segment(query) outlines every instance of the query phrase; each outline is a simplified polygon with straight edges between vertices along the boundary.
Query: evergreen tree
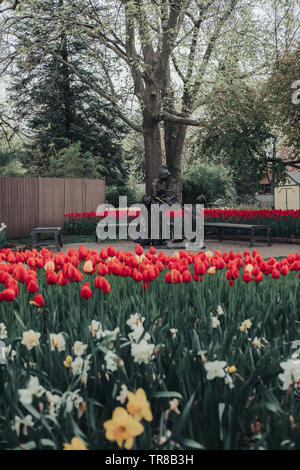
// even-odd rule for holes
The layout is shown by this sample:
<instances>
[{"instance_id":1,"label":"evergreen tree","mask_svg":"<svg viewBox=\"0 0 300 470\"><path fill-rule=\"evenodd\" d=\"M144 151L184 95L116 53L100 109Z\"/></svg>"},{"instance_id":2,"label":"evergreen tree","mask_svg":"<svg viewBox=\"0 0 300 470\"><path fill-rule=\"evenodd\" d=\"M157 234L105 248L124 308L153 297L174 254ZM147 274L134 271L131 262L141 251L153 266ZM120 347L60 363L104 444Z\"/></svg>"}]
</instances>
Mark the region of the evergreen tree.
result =
<instances>
[{"instance_id":1,"label":"evergreen tree","mask_svg":"<svg viewBox=\"0 0 300 470\"><path fill-rule=\"evenodd\" d=\"M85 167L84 176L89 177L105 177L108 185L120 185L127 181L126 156L121 147L121 138L124 132L124 127L112 112L111 106L106 104L86 85L77 79L70 69L70 65L80 69L81 74L89 78L89 70L92 66L91 61L86 53L86 46L76 37L68 36L68 29L63 25L60 37L53 39L52 48L59 57L63 59L64 63L52 54L46 54L42 51L38 52L38 48L28 48L28 41L38 43L43 39L38 20L30 30L24 23L19 34L19 48L23 46L24 54L17 60L12 79L11 94L15 119L19 122L28 138L27 153L24 163L32 174L41 176L69 176L67 164L65 170L60 158L63 154L70 155L74 149L74 158L78 163L78 167ZM65 0L55 0L52 6L54 16L57 9L63 6ZM35 7L42 11L45 2L40 1ZM61 161L58 165L53 164L57 158ZM78 171L78 177L82 174Z\"/></svg>"}]
</instances>

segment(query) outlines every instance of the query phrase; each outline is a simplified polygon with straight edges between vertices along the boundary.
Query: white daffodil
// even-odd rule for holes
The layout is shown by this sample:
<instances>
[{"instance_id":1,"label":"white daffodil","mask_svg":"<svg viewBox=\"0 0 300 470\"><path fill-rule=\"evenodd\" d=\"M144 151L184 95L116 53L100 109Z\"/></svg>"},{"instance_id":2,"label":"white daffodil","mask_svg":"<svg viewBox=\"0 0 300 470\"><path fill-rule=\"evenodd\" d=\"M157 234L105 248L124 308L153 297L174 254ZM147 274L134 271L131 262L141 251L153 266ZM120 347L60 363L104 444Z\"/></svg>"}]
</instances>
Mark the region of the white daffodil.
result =
<instances>
[{"instance_id":1,"label":"white daffodil","mask_svg":"<svg viewBox=\"0 0 300 470\"><path fill-rule=\"evenodd\" d=\"M4 323L0 323L0 339L2 340L7 338L7 332L6 327Z\"/></svg>"},{"instance_id":2,"label":"white daffodil","mask_svg":"<svg viewBox=\"0 0 300 470\"><path fill-rule=\"evenodd\" d=\"M172 333L172 338L175 339L177 335L178 331L178 329L172 328L170 330L171 335Z\"/></svg>"},{"instance_id":3,"label":"white daffodil","mask_svg":"<svg viewBox=\"0 0 300 470\"><path fill-rule=\"evenodd\" d=\"M41 334L32 330L30 330L26 332L23 332L23 338L21 342L21 344L25 345L27 348L29 350L34 349L32 348L38 345L39 345L39 339L41 335Z\"/></svg>"},{"instance_id":4,"label":"white daffodil","mask_svg":"<svg viewBox=\"0 0 300 470\"><path fill-rule=\"evenodd\" d=\"M52 352L56 347L59 352L64 351L65 351L65 347L66 345L64 337L62 333L57 334L51 333L50 336L50 343Z\"/></svg>"},{"instance_id":5,"label":"white daffodil","mask_svg":"<svg viewBox=\"0 0 300 470\"><path fill-rule=\"evenodd\" d=\"M228 384L230 389L234 388L234 385L232 377L228 374L226 373L224 380L224 382L227 386Z\"/></svg>"},{"instance_id":6,"label":"white daffodil","mask_svg":"<svg viewBox=\"0 0 300 470\"><path fill-rule=\"evenodd\" d=\"M84 361L82 357L76 357L74 361L72 361L70 366L72 371L73 375L80 375L82 372Z\"/></svg>"},{"instance_id":7,"label":"white daffodil","mask_svg":"<svg viewBox=\"0 0 300 470\"><path fill-rule=\"evenodd\" d=\"M293 382L297 382L300 381L300 360L296 360L290 359L288 361L280 363L280 367L285 371L283 373L279 374L279 378L283 383L281 387L283 390L287 390Z\"/></svg>"},{"instance_id":8,"label":"white daffodil","mask_svg":"<svg viewBox=\"0 0 300 470\"><path fill-rule=\"evenodd\" d=\"M138 326L133 329L133 331L127 336L129 337L131 341L139 342L142 336L144 340L148 341L150 338L151 337L149 333L147 331L144 335L144 328L142 324L139 324Z\"/></svg>"},{"instance_id":9,"label":"white daffodil","mask_svg":"<svg viewBox=\"0 0 300 470\"><path fill-rule=\"evenodd\" d=\"M145 339L141 339L140 343L132 343L131 348L131 354L133 357L135 362L139 363L139 364L143 363L148 364L151 360L154 349L154 344L148 344L148 343Z\"/></svg>"},{"instance_id":10,"label":"white daffodil","mask_svg":"<svg viewBox=\"0 0 300 470\"><path fill-rule=\"evenodd\" d=\"M9 360L14 360L15 357L17 353L16 352L12 347L13 346L9 345L5 348L5 351L7 358L11 359Z\"/></svg>"},{"instance_id":11,"label":"white daffodil","mask_svg":"<svg viewBox=\"0 0 300 470\"><path fill-rule=\"evenodd\" d=\"M32 402L34 396L39 397L40 397L44 394L46 390L39 383L38 377L30 376L30 379L26 389L21 389L18 391L19 395L19 399L22 404L26 405L30 405Z\"/></svg>"},{"instance_id":12,"label":"white daffodil","mask_svg":"<svg viewBox=\"0 0 300 470\"><path fill-rule=\"evenodd\" d=\"M131 329L134 329L143 323L145 319L145 317L142 317L142 319L138 313L134 313L136 314L132 314L127 321L126 324L130 326Z\"/></svg>"},{"instance_id":13,"label":"white daffodil","mask_svg":"<svg viewBox=\"0 0 300 470\"><path fill-rule=\"evenodd\" d=\"M74 404L75 408L78 409L81 403L83 403L84 400L83 399L80 395L80 389L76 389L71 395L71 399Z\"/></svg>"},{"instance_id":14,"label":"white daffodil","mask_svg":"<svg viewBox=\"0 0 300 470\"><path fill-rule=\"evenodd\" d=\"M217 377L221 378L225 377L225 373L224 368L226 367L227 363L224 361L219 361L215 360L217 361L209 361L204 364L204 366L207 372L207 378L208 380L212 380Z\"/></svg>"},{"instance_id":15,"label":"white daffodil","mask_svg":"<svg viewBox=\"0 0 300 470\"><path fill-rule=\"evenodd\" d=\"M128 395L128 390L127 386L123 384L121 387L120 393L116 398L116 400L123 404L126 402Z\"/></svg>"},{"instance_id":16,"label":"white daffodil","mask_svg":"<svg viewBox=\"0 0 300 470\"><path fill-rule=\"evenodd\" d=\"M220 315L224 315L224 312L221 306L219 305L217 308L217 313L220 317Z\"/></svg>"},{"instance_id":17,"label":"white daffodil","mask_svg":"<svg viewBox=\"0 0 300 470\"><path fill-rule=\"evenodd\" d=\"M252 342L252 346L255 348L256 348L260 349L262 346L261 338L255 337Z\"/></svg>"},{"instance_id":18,"label":"white daffodil","mask_svg":"<svg viewBox=\"0 0 300 470\"><path fill-rule=\"evenodd\" d=\"M106 369L111 372L115 372L117 370L118 366L118 360L119 360L118 356L114 353L110 351L108 351L105 355L104 359L106 363Z\"/></svg>"},{"instance_id":19,"label":"white daffodil","mask_svg":"<svg viewBox=\"0 0 300 470\"><path fill-rule=\"evenodd\" d=\"M80 341L76 341L73 346L73 349L75 356L82 356L85 352L88 346L87 344L84 344Z\"/></svg>"},{"instance_id":20,"label":"white daffodil","mask_svg":"<svg viewBox=\"0 0 300 470\"><path fill-rule=\"evenodd\" d=\"M91 354L89 354L85 360L84 359L83 366L81 380L81 382L85 385L87 384L88 372L90 369L90 364Z\"/></svg>"},{"instance_id":21,"label":"white daffodil","mask_svg":"<svg viewBox=\"0 0 300 470\"><path fill-rule=\"evenodd\" d=\"M36 331L30 330L28 331L24 331L23 336L23 340L22 338L21 344L24 344L29 350L40 344L39 340L41 335L41 333L37 333Z\"/></svg>"},{"instance_id":22,"label":"white daffodil","mask_svg":"<svg viewBox=\"0 0 300 470\"><path fill-rule=\"evenodd\" d=\"M23 424L23 428L22 433L23 434L26 436L28 435L28 431L27 428L29 427L33 427L34 425L33 419L31 415L28 415L23 418L18 417L20 416L15 416L14 426L13 426L18 436L20 435L20 432L21 424Z\"/></svg>"},{"instance_id":23,"label":"white daffodil","mask_svg":"<svg viewBox=\"0 0 300 470\"><path fill-rule=\"evenodd\" d=\"M98 331L102 331L102 327L100 322L95 320L92 320L92 322L90 326L89 327L89 331L91 332L92 336L95 336Z\"/></svg>"},{"instance_id":24,"label":"white daffodil","mask_svg":"<svg viewBox=\"0 0 300 470\"><path fill-rule=\"evenodd\" d=\"M220 322L217 317L213 316L212 315L211 320L212 328L216 328L219 327L220 323Z\"/></svg>"},{"instance_id":25,"label":"white daffodil","mask_svg":"<svg viewBox=\"0 0 300 470\"><path fill-rule=\"evenodd\" d=\"M46 392L46 397L49 404L49 415L54 417L58 416L59 412L62 402L62 398L60 395L49 393L51 392Z\"/></svg>"}]
</instances>

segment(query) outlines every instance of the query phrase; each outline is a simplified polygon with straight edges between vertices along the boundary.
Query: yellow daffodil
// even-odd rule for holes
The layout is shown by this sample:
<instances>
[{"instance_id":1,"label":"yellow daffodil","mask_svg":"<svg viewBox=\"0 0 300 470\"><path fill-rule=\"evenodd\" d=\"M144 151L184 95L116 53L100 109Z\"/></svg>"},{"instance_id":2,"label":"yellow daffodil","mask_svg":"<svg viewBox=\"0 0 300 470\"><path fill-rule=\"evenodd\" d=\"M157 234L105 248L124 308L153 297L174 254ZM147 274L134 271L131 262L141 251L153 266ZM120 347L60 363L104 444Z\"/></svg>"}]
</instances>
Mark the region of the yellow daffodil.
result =
<instances>
[{"instance_id":1,"label":"yellow daffodil","mask_svg":"<svg viewBox=\"0 0 300 470\"><path fill-rule=\"evenodd\" d=\"M251 328L252 324L252 322L248 319L246 320L242 323L240 327L240 331L244 332L248 329Z\"/></svg>"},{"instance_id":2,"label":"yellow daffodil","mask_svg":"<svg viewBox=\"0 0 300 470\"><path fill-rule=\"evenodd\" d=\"M228 372L231 374L233 374L237 372L237 368L233 365L228 367L227 368Z\"/></svg>"},{"instance_id":3,"label":"yellow daffodil","mask_svg":"<svg viewBox=\"0 0 300 470\"><path fill-rule=\"evenodd\" d=\"M69 357L68 355L63 363L66 368L69 368L71 363L73 360L71 356L69 354Z\"/></svg>"},{"instance_id":4,"label":"yellow daffodil","mask_svg":"<svg viewBox=\"0 0 300 470\"><path fill-rule=\"evenodd\" d=\"M70 444L66 443L63 444L64 448L63 450L73 450L71 451L80 450L88 450L86 446L82 440L78 437L73 437Z\"/></svg>"},{"instance_id":5,"label":"yellow daffodil","mask_svg":"<svg viewBox=\"0 0 300 470\"><path fill-rule=\"evenodd\" d=\"M141 387L135 392L137 393L128 392L128 397L127 410L129 414L134 416L135 419L139 421L143 418L147 421L152 421L153 419L152 413L150 407L150 405L147 399L145 391Z\"/></svg>"},{"instance_id":6,"label":"yellow daffodil","mask_svg":"<svg viewBox=\"0 0 300 470\"><path fill-rule=\"evenodd\" d=\"M103 423L106 432L105 435L106 439L110 441L116 441L119 447L123 447L122 446L125 440L124 446L127 450L131 449L134 441L134 437L139 435L143 433L144 429L143 425L137 421L131 416L127 412L124 408L120 407L116 407L113 412L112 419L108 420Z\"/></svg>"}]
</instances>

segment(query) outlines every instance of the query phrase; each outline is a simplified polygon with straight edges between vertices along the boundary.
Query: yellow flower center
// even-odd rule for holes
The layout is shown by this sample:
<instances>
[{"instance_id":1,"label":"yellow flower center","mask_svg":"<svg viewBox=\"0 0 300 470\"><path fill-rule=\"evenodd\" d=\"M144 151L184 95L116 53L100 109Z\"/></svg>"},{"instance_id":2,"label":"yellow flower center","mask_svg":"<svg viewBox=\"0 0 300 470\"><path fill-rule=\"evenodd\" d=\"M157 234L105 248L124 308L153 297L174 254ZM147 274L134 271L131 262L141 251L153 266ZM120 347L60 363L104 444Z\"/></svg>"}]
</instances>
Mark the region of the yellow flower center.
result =
<instances>
[{"instance_id":1,"label":"yellow flower center","mask_svg":"<svg viewBox=\"0 0 300 470\"><path fill-rule=\"evenodd\" d=\"M116 427L114 431L115 440L117 441L122 440L126 440L130 435L130 433L128 431L127 427L123 425L120 425Z\"/></svg>"}]
</instances>

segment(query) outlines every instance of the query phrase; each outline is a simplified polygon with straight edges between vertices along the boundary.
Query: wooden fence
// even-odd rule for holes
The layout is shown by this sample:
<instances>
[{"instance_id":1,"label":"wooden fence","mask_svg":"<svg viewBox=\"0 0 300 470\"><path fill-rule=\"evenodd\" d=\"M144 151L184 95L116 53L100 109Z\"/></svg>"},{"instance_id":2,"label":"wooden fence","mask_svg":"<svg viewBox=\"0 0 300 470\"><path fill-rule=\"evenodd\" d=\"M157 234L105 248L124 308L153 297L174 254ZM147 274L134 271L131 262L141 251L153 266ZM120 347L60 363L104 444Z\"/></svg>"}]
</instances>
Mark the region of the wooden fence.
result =
<instances>
[{"instance_id":1,"label":"wooden fence","mask_svg":"<svg viewBox=\"0 0 300 470\"><path fill-rule=\"evenodd\" d=\"M86 212L95 211L99 205L105 203L105 180L87 179L51 178L31 177L0 177L0 225L2 221L7 225L6 234L7 238L13 238L17 237L28 236L32 228L42 226L61 226L64 221L64 212Z\"/></svg>"}]
</instances>

